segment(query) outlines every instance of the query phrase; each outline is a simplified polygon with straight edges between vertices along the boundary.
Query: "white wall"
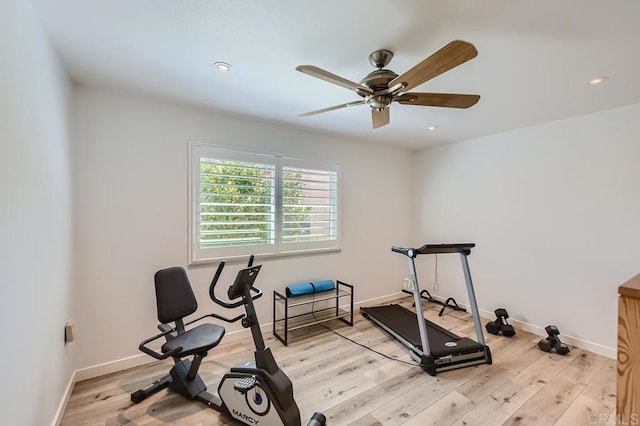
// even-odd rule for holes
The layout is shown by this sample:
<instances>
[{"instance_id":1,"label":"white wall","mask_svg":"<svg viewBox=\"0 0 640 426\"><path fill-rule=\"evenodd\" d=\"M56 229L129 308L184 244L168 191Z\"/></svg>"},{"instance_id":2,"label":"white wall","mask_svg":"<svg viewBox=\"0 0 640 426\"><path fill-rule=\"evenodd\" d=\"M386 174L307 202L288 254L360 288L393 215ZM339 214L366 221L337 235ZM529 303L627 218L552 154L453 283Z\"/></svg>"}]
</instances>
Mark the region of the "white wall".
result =
<instances>
[{"instance_id":1,"label":"white wall","mask_svg":"<svg viewBox=\"0 0 640 426\"><path fill-rule=\"evenodd\" d=\"M156 318L153 273L160 268L187 264L187 219L188 141L229 145L294 156L332 160L342 163L343 250L339 253L264 260L259 283L267 295L257 303L261 323L271 322L273 289L283 290L288 284L326 278L343 280L356 285L356 300L363 300L400 291L405 264L390 253L390 246L410 234L409 206L411 202L409 167L411 163L409 152L295 130L187 106L91 89L80 89L75 92L73 135L76 173L77 257L80 306L76 323L79 337L78 369L138 354L137 347L142 339L155 333ZM208 299L208 285L216 264L188 269L202 313L219 308ZM240 265L230 265L222 279L231 280ZM239 325L232 325L227 331L237 330Z\"/></svg>"},{"instance_id":2,"label":"white wall","mask_svg":"<svg viewBox=\"0 0 640 426\"><path fill-rule=\"evenodd\" d=\"M22 0L0 1L0 91L1 95L0 108L0 268L2 275L0 286L0 322L3 326L0 359L1 370L0 409L3 425L44 425L52 422L72 375L72 348L64 345L64 324L71 316L72 284L72 227L70 155L68 130L69 102L69 82L46 37L31 4Z\"/></svg>"},{"instance_id":3,"label":"white wall","mask_svg":"<svg viewBox=\"0 0 640 426\"><path fill-rule=\"evenodd\" d=\"M617 286L640 271L640 224L637 217L640 207L640 169L637 162L640 157L640 120L640 104L422 151L416 162L419 186L420 234L424 240L433 242L468 241L478 243L469 259L480 307L490 312L499 307L506 307L512 317L539 327L555 323L563 334L615 350L617 330ZM441 295L456 294L465 301L462 289L452 282L460 277L458 260L440 256ZM431 260L421 260L425 286L432 282Z\"/></svg>"}]
</instances>

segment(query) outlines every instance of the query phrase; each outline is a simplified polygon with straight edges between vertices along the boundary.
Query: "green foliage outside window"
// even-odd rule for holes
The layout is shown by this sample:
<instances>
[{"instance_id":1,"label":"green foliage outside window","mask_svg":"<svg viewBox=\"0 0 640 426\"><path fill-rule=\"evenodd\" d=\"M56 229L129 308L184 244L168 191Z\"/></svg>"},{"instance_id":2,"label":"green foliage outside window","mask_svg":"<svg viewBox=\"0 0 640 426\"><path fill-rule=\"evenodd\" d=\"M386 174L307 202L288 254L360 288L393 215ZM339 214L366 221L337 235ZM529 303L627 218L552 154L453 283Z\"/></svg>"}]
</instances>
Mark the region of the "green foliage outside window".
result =
<instances>
[{"instance_id":1,"label":"green foliage outside window","mask_svg":"<svg viewBox=\"0 0 640 426\"><path fill-rule=\"evenodd\" d=\"M274 166L237 161L202 158L200 162L200 220L201 247L241 246L274 243L275 209L275 171ZM287 181L282 190L288 204L295 204L283 207L286 220L296 222L306 221L309 207L294 205L302 202L303 181ZM285 173L285 179L297 178L297 173ZM293 233L304 233L304 230L297 230Z\"/></svg>"}]
</instances>

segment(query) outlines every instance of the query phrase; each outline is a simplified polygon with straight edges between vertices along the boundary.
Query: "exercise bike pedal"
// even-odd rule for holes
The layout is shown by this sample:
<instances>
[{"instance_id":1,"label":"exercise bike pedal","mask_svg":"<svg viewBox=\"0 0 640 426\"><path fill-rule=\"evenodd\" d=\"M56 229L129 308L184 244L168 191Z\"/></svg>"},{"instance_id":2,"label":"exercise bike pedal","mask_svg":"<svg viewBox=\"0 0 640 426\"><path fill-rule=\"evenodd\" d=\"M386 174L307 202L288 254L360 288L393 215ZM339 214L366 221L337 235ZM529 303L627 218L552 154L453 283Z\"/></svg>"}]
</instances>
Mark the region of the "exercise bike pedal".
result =
<instances>
[{"instance_id":1,"label":"exercise bike pedal","mask_svg":"<svg viewBox=\"0 0 640 426\"><path fill-rule=\"evenodd\" d=\"M239 392L243 394L245 394L256 386L256 380L255 376L250 376L252 377L246 377L236 381L234 384L234 389Z\"/></svg>"},{"instance_id":2,"label":"exercise bike pedal","mask_svg":"<svg viewBox=\"0 0 640 426\"><path fill-rule=\"evenodd\" d=\"M131 402L138 403L144 400L148 395L142 390L138 390L130 395Z\"/></svg>"}]
</instances>

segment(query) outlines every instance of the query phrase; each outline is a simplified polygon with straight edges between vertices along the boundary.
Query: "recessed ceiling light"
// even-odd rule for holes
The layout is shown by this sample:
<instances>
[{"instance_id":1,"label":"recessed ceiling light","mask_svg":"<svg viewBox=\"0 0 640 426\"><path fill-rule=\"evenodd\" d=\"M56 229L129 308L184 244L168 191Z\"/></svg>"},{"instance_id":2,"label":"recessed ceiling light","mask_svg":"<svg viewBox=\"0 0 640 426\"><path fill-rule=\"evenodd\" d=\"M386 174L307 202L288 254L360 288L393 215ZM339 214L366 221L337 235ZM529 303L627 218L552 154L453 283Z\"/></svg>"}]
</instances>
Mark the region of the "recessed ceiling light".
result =
<instances>
[{"instance_id":1,"label":"recessed ceiling light","mask_svg":"<svg viewBox=\"0 0 640 426\"><path fill-rule=\"evenodd\" d=\"M602 83L609 79L608 77L604 76L600 77L598 77L593 79L589 81L589 85L597 85Z\"/></svg>"},{"instance_id":2,"label":"recessed ceiling light","mask_svg":"<svg viewBox=\"0 0 640 426\"><path fill-rule=\"evenodd\" d=\"M430 126L427 128L429 131L433 131L439 128L437 127L439 126L430 125L432 126Z\"/></svg>"},{"instance_id":3,"label":"recessed ceiling light","mask_svg":"<svg viewBox=\"0 0 640 426\"><path fill-rule=\"evenodd\" d=\"M214 65L217 70L221 72L227 72L231 69L231 65L227 63L223 62L215 62Z\"/></svg>"}]
</instances>

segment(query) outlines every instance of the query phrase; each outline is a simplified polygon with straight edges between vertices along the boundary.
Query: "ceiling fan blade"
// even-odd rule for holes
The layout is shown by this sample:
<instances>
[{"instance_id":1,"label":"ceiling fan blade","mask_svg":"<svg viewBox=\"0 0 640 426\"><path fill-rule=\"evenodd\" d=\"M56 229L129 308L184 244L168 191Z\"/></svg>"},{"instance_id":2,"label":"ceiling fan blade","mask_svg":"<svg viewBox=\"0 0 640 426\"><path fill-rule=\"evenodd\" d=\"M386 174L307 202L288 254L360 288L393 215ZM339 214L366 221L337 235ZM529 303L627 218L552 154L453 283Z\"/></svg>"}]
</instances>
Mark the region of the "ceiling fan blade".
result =
<instances>
[{"instance_id":1,"label":"ceiling fan blade","mask_svg":"<svg viewBox=\"0 0 640 426\"><path fill-rule=\"evenodd\" d=\"M406 72L389 82L388 87L392 87L398 84L406 84L402 91L407 91L475 57L478 53L475 47L471 44L467 42L459 40L454 40Z\"/></svg>"},{"instance_id":2,"label":"ceiling fan blade","mask_svg":"<svg viewBox=\"0 0 640 426\"><path fill-rule=\"evenodd\" d=\"M296 70L309 75L354 91L358 90L369 94L373 93L373 90L363 85L348 80L312 65L301 65L295 68Z\"/></svg>"},{"instance_id":3,"label":"ceiling fan blade","mask_svg":"<svg viewBox=\"0 0 640 426\"><path fill-rule=\"evenodd\" d=\"M474 105L479 101L480 95L455 94L410 92L397 96L394 100L401 104L410 105L456 108L468 108Z\"/></svg>"},{"instance_id":4,"label":"ceiling fan blade","mask_svg":"<svg viewBox=\"0 0 640 426\"><path fill-rule=\"evenodd\" d=\"M360 101L356 101L338 105L325 108L305 113L297 115L299 116L297 117L304 117L318 114L347 107L355 106L364 104L366 102L363 100L358 100Z\"/></svg>"},{"instance_id":5,"label":"ceiling fan blade","mask_svg":"<svg viewBox=\"0 0 640 426\"><path fill-rule=\"evenodd\" d=\"M390 121L389 107L379 110L372 107L372 123L374 129L387 125Z\"/></svg>"}]
</instances>

